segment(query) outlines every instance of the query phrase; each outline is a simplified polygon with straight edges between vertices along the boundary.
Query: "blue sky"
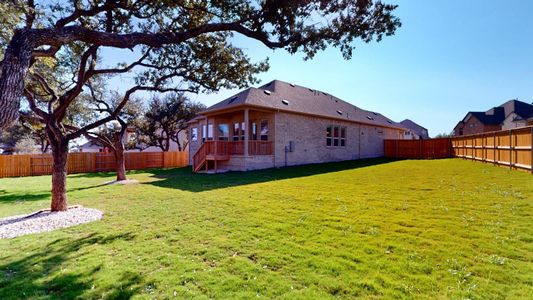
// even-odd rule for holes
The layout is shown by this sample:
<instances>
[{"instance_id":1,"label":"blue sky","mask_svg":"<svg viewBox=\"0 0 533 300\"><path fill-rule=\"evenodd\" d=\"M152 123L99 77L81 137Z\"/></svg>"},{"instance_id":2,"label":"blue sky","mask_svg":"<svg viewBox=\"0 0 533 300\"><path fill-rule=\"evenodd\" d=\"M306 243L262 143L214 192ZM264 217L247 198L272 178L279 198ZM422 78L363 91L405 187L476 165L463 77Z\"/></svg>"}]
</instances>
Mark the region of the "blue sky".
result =
<instances>
[{"instance_id":1,"label":"blue sky","mask_svg":"<svg viewBox=\"0 0 533 300\"><path fill-rule=\"evenodd\" d=\"M264 83L274 79L278 79L330 93L361 108L379 112L397 121L409 118L429 129L431 135L451 131L457 122L470 110L485 110L511 99L518 99L529 103L533 102L533 1L524 0L494 1L469 0L465 1L454 0L440 1L406 0L393 2L399 4L397 15L401 18L403 25L394 36L385 38L381 43L356 43L357 47L352 60L344 61L338 50L333 48L318 54L312 61L303 61L301 55L289 55L283 50L272 51L256 41L236 36L234 44L245 49L246 53L256 62L269 56L271 67L269 71L258 76ZM206 95L192 95L193 99L211 105L234 94L235 90Z\"/></svg>"}]
</instances>

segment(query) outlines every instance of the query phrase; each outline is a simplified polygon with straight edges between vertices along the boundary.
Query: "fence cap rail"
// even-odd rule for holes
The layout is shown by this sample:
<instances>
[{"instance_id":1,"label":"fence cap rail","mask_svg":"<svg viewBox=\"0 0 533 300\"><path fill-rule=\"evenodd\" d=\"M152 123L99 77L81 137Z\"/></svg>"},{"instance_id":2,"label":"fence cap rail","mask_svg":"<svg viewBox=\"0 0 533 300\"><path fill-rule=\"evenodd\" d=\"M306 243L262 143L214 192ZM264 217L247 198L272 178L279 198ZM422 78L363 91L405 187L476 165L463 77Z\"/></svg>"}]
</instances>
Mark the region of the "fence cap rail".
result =
<instances>
[{"instance_id":1,"label":"fence cap rail","mask_svg":"<svg viewBox=\"0 0 533 300\"><path fill-rule=\"evenodd\" d=\"M492 136L496 134L497 135L502 135L506 134L507 135L511 132L520 131L529 132L533 129L533 125L529 125L527 126L520 127L509 129L496 131L492 131L474 134L456 136L450 137L453 139L471 138L472 137L478 136L482 137L483 136L487 136L491 135Z\"/></svg>"}]
</instances>

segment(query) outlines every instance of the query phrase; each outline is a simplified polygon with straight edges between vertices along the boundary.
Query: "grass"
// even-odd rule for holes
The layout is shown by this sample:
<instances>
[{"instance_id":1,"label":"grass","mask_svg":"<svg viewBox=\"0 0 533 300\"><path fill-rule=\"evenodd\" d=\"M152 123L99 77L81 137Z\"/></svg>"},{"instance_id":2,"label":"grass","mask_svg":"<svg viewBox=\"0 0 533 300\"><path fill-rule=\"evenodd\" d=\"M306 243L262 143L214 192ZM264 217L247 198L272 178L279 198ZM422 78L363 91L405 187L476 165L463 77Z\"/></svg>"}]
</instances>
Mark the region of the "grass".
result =
<instances>
[{"instance_id":1,"label":"grass","mask_svg":"<svg viewBox=\"0 0 533 300\"><path fill-rule=\"evenodd\" d=\"M108 299L141 298L263 298L300 299L323 298L512 299L524 299L533 296L533 175L475 162L454 159L426 161L391 161L378 159L251 172L210 175L193 175L188 168L131 172L128 176L140 181L139 185L119 186L102 186L103 182L114 179L112 173L69 175L70 203L97 208L105 212L104 220L53 232L0 241L0 298L103 298ZM0 217L30 212L49 205L50 176L0 179Z\"/></svg>"}]
</instances>

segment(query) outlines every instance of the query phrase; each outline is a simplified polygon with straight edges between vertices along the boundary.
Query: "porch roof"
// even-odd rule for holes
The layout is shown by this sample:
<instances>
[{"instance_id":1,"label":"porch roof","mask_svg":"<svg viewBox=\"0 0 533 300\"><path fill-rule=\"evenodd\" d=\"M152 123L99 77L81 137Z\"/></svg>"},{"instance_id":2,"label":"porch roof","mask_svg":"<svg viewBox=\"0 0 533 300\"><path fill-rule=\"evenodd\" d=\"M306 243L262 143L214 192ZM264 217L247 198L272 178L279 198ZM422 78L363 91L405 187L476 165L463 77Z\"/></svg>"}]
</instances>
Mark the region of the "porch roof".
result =
<instances>
[{"instance_id":1,"label":"porch roof","mask_svg":"<svg viewBox=\"0 0 533 300\"><path fill-rule=\"evenodd\" d=\"M212 106L200 113L205 115L223 110L229 110L236 109L242 106L248 106L317 116L332 119L342 120L377 126L395 128L405 130L404 126L390 119L379 113L365 110L353 105L327 93L296 85L277 80L275 80L258 88L251 87Z\"/></svg>"}]
</instances>

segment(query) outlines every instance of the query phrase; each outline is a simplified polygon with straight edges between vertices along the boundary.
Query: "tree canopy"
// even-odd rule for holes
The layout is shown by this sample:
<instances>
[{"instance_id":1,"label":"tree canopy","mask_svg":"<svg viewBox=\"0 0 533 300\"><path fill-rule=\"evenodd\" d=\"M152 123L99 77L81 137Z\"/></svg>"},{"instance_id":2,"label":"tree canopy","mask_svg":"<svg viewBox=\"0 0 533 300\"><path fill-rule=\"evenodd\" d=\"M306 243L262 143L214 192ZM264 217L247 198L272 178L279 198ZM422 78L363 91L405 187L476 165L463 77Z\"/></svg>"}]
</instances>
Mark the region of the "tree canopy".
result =
<instances>
[{"instance_id":1,"label":"tree canopy","mask_svg":"<svg viewBox=\"0 0 533 300\"><path fill-rule=\"evenodd\" d=\"M245 52L231 43L232 34L239 34L261 42L271 49L283 48L290 53L302 52L307 60L328 46L338 47L345 58L350 58L357 39L368 42L393 34L400 25L399 19L392 14L396 6L370 0L211 0L204 1L172 0L10 0L1 2L0 51L3 58L0 64L0 128L11 125L18 117L22 99L26 99L34 121L44 124L54 161L52 173L52 210L67 210L66 169L69 141L90 134L108 122L120 120L120 115L130 99L139 91L158 92L211 92L223 88L242 88L257 82L255 75L268 69L268 60L253 63ZM134 72L134 84L125 88L118 101L110 103L102 99L95 88L113 76ZM136 58L127 62L116 61L112 67L103 63L104 48L131 49Z\"/></svg>"},{"instance_id":2,"label":"tree canopy","mask_svg":"<svg viewBox=\"0 0 533 300\"><path fill-rule=\"evenodd\" d=\"M62 106L73 101L80 88L94 76L115 73L123 73L139 67L143 68L137 80L140 86L136 90L164 90L174 77L179 77L184 91L212 91L221 88L243 87L256 81L254 74L267 69L267 62L252 63L242 50L231 44L230 37L235 33L257 40L272 49L283 48L290 53L303 52L306 58L311 58L319 51L331 46L339 48L345 58L351 58L356 38L366 42L381 40L384 35L392 35L400 25L400 20L392 13L397 6L369 0L265 0L261 1L245 0L192 1L186 0L69 0L44 1L32 0L12 0L1 3L2 10L9 13L3 17L7 25L0 27L0 38L4 42L3 57L0 68L0 127L4 127L16 120L28 76L38 61L47 58L58 59L67 47L79 49L79 74L75 79L76 85L56 101ZM102 47L135 49L140 53L137 61L128 65L120 65L110 68L97 68L95 63ZM58 110L55 114L62 116L64 110Z\"/></svg>"},{"instance_id":3,"label":"tree canopy","mask_svg":"<svg viewBox=\"0 0 533 300\"><path fill-rule=\"evenodd\" d=\"M200 111L206 108L203 104L191 101L184 94L176 93L172 93L163 98L155 95L151 98L146 111L143 117L139 119L135 126L137 131L136 138L139 145L152 146L158 147L163 151L169 151L171 141L175 142L179 151L184 150L189 142L186 136L187 122L195 116Z\"/></svg>"}]
</instances>

